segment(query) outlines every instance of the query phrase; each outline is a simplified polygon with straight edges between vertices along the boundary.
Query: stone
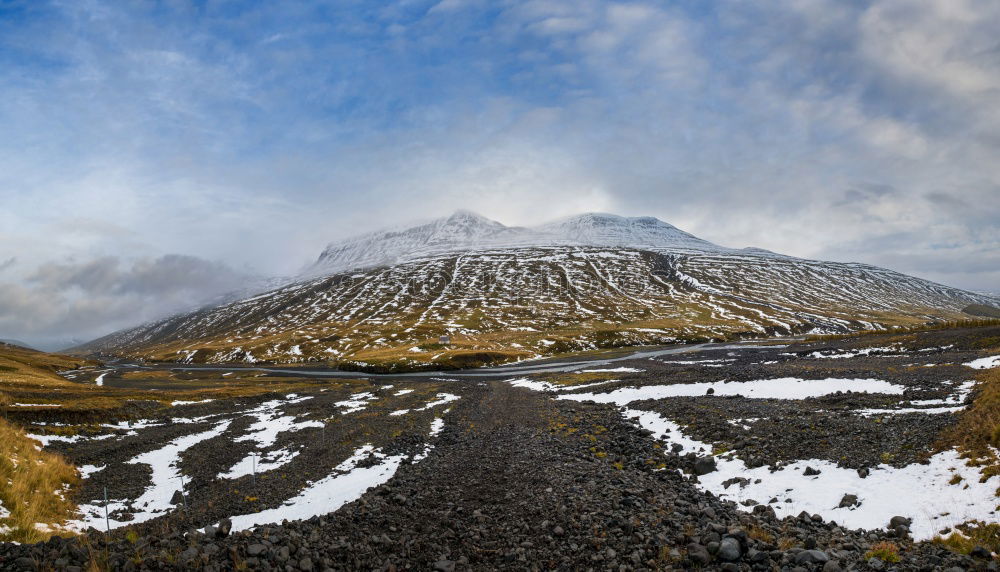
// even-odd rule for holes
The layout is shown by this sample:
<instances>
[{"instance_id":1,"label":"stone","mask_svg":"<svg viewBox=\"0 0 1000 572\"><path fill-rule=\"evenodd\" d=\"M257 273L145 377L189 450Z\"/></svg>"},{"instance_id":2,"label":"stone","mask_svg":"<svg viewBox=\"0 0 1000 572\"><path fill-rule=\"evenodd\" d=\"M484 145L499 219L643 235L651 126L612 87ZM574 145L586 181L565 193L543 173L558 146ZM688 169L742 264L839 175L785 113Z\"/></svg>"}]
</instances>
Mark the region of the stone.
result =
<instances>
[{"instance_id":1,"label":"stone","mask_svg":"<svg viewBox=\"0 0 1000 572\"><path fill-rule=\"evenodd\" d=\"M813 476L821 474L821 471L810 466L811 467L806 467L806 468L803 472L804 477L805 476Z\"/></svg>"},{"instance_id":2,"label":"stone","mask_svg":"<svg viewBox=\"0 0 1000 572\"><path fill-rule=\"evenodd\" d=\"M839 504L838 508L846 508L858 506L861 504L856 495L850 494L845 494L842 498Z\"/></svg>"},{"instance_id":3,"label":"stone","mask_svg":"<svg viewBox=\"0 0 1000 572\"><path fill-rule=\"evenodd\" d=\"M219 523L216 528L216 537L221 538L225 537L229 535L232 529L232 521L228 518L224 518Z\"/></svg>"},{"instance_id":4,"label":"stone","mask_svg":"<svg viewBox=\"0 0 1000 572\"><path fill-rule=\"evenodd\" d=\"M198 551L195 547L191 547L181 552L180 559L182 563L189 563L193 560L198 557Z\"/></svg>"},{"instance_id":5,"label":"stone","mask_svg":"<svg viewBox=\"0 0 1000 572\"><path fill-rule=\"evenodd\" d=\"M687 556L689 561L693 564L701 566L708 565L711 561L711 556L705 547L696 543L690 543L687 547Z\"/></svg>"},{"instance_id":6,"label":"stone","mask_svg":"<svg viewBox=\"0 0 1000 572\"><path fill-rule=\"evenodd\" d=\"M435 562L433 569L437 572L454 572L456 565L457 564L453 561L445 559L442 559Z\"/></svg>"},{"instance_id":7,"label":"stone","mask_svg":"<svg viewBox=\"0 0 1000 572\"><path fill-rule=\"evenodd\" d=\"M694 464L694 470L695 474L700 475L708 474L717 470L717 465L714 457L699 457Z\"/></svg>"},{"instance_id":8,"label":"stone","mask_svg":"<svg viewBox=\"0 0 1000 572\"><path fill-rule=\"evenodd\" d=\"M866 467L862 467L858 469L857 468L857 473L860 478L865 479L870 474L870 470Z\"/></svg>"},{"instance_id":9,"label":"stone","mask_svg":"<svg viewBox=\"0 0 1000 572\"><path fill-rule=\"evenodd\" d=\"M716 555L720 560L732 562L737 561L742 557L742 549L739 540L730 536L726 536L720 543L719 549Z\"/></svg>"},{"instance_id":10,"label":"stone","mask_svg":"<svg viewBox=\"0 0 1000 572\"><path fill-rule=\"evenodd\" d=\"M829 556L823 551L811 549L813 550L805 550L798 553L795 557L795 564L821 564L830 561Z\"/></svg>"},{"instance_id":11,"label":"stone","mask_svg":"<svg viewBox=\"0 0 1000 572\"><path fill-rule=\"evenodd\" d=\"M982 546L976 546L971 550L970 555L974 558L987 559L991 559L992 555L989 550Z\"/></svg>"},{"instance_id":12,"label":"stone","mask_svg":"<svg viewBox=\"0 0 1000 572\"><path fill-rule=\"evenodd\" d=\"M890 520L888 528L891 529L895 529L897 526L902 525L909 527L912 523L912 519L901 516L893 516Z\"/></svg>"},{"instance_id":13,"label":"stone","mask_svg":"<svg viewBox=\"0 0 1000 572\"><path fill-rule=\"evenodd\" d=\"M262 555L267 551L267 547L262 544L256 543L248 546L247 550L247 554L252 557L256 557Z\"/></svg>"}]
</instances>

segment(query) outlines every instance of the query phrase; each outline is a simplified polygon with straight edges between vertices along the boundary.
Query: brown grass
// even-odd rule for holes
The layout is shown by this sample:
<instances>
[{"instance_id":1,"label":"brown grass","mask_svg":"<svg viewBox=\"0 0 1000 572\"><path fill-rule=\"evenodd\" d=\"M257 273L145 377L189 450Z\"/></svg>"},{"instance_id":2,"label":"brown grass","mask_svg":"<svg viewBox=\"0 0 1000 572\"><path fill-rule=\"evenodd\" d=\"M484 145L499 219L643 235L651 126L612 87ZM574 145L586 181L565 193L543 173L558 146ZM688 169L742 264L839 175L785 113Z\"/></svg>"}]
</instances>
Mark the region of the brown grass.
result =
<instances>
[{"instance_id":1,"label":"brown grass","mask_svg":"<svg viewBox=\"0 0 1000 572\"><path fill-rule=\"evenodd\" d=\"M747 535L751 538L767 544L773 544L776 538L768 531L762 527L756 524L753 524L747 530Z\"/></svg>"},{"instance_id":2,"label":"brown grass","mask_svg":"<svg viewBox=\"0 0 1000 572\"><path fill-rule=\"evenodd\" d=\"M0 420L0 481L7 485L0 488L0 500L10 513L9 517L0 519L0 526L5 527L0 533L0 540L24 542L37 542L47 539L53 532L35 527L38 522L55 528L63 525L72 514L75 506L69 499L69 489L78 483L79 478L75 468L58 455L38 449L38 443L28 438L24 431Z\"/></svg>"},{"instance_id":3,"label":"brown grass","mask_svg":"<svg viewBox=\"0 0 1000 572\"><path fill-rule=\"evenodd\" d=\"M994 523L988 524L980 522L973 522L957 526L958 531L952 532L948 537L937 536L933 539L933 543L941 545L955 552L967 554L977 546L981 546L993 552L1000 552L1000 524Z\"/></svg>"},{"instance_id":4,"label":"brown grass","mask_svg":"<svg viewBox=\"0 0 1000 572\"><path fill-rule=\"evenodd\" d=\"M806 337L806 341L839 340L863 336L912 333L950 329L1000 326L1000 319L984 319L955 320L907 325L902 325L880 330L862 330L841 334L833 334L811 335Z\"/></svg>"},{"instance_id":5,"label":"brown grass","mask_svg":"<svg viewBox=\"0 0 1000 572\"><path fill-rule=\"evenodd\" d=\"M957 447L964 457L968 459L970 465L982 467L983 480L1000 473L1000 459L993 448L1000 447L1000 367L981 371L976 376L979 382L975 388L975 398L973 404L962 413L957 424L944 433L938 444L939 449Z\"/></svg>"},{"instance_id":6,"label":"brown grass","mask_svg":"<svg viewBox=\"0 0 1000 572\"><path fill-rule=\"evenodd\" d=\"M886 541L882 541L872 545L869 551L865 554L864 559L876 558L885 562L892 563L900 562L899 547L894 543Z\"/></svg>"}]
</instances>

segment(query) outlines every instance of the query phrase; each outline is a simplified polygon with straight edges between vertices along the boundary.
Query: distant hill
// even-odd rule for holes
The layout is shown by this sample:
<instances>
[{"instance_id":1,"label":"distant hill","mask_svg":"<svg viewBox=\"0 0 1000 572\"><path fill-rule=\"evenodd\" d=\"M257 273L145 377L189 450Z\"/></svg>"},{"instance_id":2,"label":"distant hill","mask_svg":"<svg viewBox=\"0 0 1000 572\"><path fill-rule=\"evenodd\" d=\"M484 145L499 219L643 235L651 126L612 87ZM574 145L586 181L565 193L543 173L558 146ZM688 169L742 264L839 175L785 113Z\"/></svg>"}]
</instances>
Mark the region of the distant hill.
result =
<instances>
[{"instance_id":1,"label":"distant hill","mask_svg":"<svg viewBox=\"0 0 1000 572\"><path fill-rule=\"evenodd\" d=\"M280 362L323 361L346 367L450 367L478 365L601 347L768 335L839 332L967 318L965 308L1000 304L996 298L964 291L869 265L805 260L756 249L733 249L711 244L652 217L623 217L592 212L530 229L509 227L472 213L461 211L428 224L373 233L329 245L306 277L269 291L112 334L74 350L155 360L205 362ZM441 344L438 338L447 331L451 339Z\"/></svg>"},{"instance_id":2,"label":"distant hill","mask_svg":"<svg viewBox=\"0 0 1000 572\"><path fill-rule=\"evenodd\" d=\"M26 349L38 351L37 349L24 342L18 340L12 339L0 339L0 344Z\"/></svg>"},{"instance_id":3,"label":"distant hill","mask_svg":"<svg viewBox=\"0 0 1000 572\"><path fill-rule=\"evenodd\" d=\"M971 304L963 309L963 313L964 313L976 316L1000 318L1000 307L984 305L985 304Z\"/></svg>"}]
</instances>

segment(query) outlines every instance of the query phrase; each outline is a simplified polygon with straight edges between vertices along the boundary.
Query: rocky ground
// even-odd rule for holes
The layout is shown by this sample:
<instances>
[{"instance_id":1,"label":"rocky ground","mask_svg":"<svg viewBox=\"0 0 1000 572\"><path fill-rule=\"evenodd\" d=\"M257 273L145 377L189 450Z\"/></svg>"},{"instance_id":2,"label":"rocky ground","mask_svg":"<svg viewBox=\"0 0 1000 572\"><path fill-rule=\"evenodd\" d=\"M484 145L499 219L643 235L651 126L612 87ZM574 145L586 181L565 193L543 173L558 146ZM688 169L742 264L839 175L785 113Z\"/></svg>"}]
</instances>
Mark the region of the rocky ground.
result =
<instances>
[{"instance_id":1,"label":"rocky ground","mask_svg":"<svg viewBox=\"0 0 1000 572\"><path fill-rule=\"evenodd\" d=\"M870 481L924 462L938 451L940 435L974 394L960 391L975 371L961 364L983 356L983 341L1000 335L996 328L778 345L771 347L713 347L689 354L626 359L606 364L603 373L560 372L528 376L541 386L520 387L504 377L405 377L317 381L309 392L176 405L171 412L109 426L72 427L83 434L46 442L89 471L76 497L92 514L76 526L92 528L81 536L35 545L0 544L0 568L13 570L142 569L269 570L416 569L420 570L509 569L622 570L702 568L732 570L997 569L987 549L957 555L934 543L912 541L918 527L903 498L875 530L853 530L835 521L853 518L853 506L786 514L808 499L733 502L726 494L741 488L741 473L723 489L710 484L738 462L783 476L797 461L812 463L829 475L838 465L851 473L872 470ZM725 396L732 383L781 379L873 379L891 383L900 393L839 392L801 399ZM619 390L722 382L712 394L629 400L624 416L621 402L596 403ZM266 463L295 452L285 464L252 475L235 470L255 450ZM670 434L630 418L636 411L675 423ZM342 477L317 497L296 497L331 475ZM48 416L45 425L29 425L31 432L68 432ZM109 489L111 534L104 533L103 489ZM333 512L322 507L339 494L343 503ZM692 450L685 439L710 445L712 451ZM175 475L184 477L182 488L162 481ZM273 524L283 514L307 518ZM863 509L882 501L861 497ZM361 474L370 482L347 482Z\"/></svg>"}]
</instances>

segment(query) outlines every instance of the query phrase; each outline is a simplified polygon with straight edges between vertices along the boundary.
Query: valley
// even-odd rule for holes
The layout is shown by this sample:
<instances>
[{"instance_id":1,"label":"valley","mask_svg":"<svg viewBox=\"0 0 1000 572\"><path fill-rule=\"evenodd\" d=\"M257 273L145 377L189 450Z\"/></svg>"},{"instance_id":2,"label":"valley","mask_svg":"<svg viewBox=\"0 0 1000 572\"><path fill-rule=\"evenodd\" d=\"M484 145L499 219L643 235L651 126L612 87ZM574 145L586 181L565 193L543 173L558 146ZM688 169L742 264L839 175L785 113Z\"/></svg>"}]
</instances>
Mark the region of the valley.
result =
<instances>
[{"instance_id":1,"label":"valley","mask_svg":"<svg viewBox=\"0 0 1000 572\"><path fill-rule=\"evenodd\" d=\"M532 228L510 227L461 210L446 218L331 243L305 273L214 304L110 334L56 356L6 344L0 350L5 442L0 471L12 485L0 500L0 568L17 570L142 569L266 570L396 569L660 569L709 567L731 570L818 569L989 569L1000 546L1000 322L988 316L998 300L867 265L804 260L757 249L721 248L656 219L589 213Z\"/></svg>"},{"instance_id":2,"label":"valley","mask_svg":"<svg viewBox=\"0 0 1000 572\"><path fill-rule=\"evenodd\" d=\"M59 390L33 394L13 387L4 412L47 452L60 456L80 471L64 494L79 507L43 525L68 539L0 547L0 566L23 570L71 567L210 569L512 569L541 568L658 569L735 564L739 569L875 567L871 559L905 568L987 568L982 552L997 551L1000 472L992 401L1000 378L1000 326L986 321L972 326L767 341L625 349L479 370L385 374L288 367L77 363L62 372Z\"/></svg>"}]
</instances>

